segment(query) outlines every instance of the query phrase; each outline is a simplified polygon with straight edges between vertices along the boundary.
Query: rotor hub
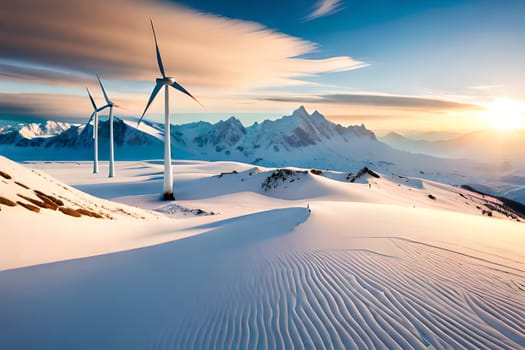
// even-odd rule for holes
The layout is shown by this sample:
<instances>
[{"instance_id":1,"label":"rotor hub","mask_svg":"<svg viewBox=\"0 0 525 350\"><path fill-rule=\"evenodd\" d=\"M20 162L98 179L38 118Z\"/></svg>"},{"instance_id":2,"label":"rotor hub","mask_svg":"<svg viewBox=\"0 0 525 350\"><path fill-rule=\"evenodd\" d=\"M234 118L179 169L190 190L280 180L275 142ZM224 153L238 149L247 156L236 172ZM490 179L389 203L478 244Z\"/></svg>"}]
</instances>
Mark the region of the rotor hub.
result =
<instances>
[{"instance_id":1,"label":"rotor hub","mask_svg":"<svg viewBox=\"0 0 525 350\"><path fill-rule=\"evenodd\" d=\"M170 85L174 83L175 81L175 79L171 77L166 77L164 78L157 78L156 80L157 84Z\"/></svg>"}]
</instances>

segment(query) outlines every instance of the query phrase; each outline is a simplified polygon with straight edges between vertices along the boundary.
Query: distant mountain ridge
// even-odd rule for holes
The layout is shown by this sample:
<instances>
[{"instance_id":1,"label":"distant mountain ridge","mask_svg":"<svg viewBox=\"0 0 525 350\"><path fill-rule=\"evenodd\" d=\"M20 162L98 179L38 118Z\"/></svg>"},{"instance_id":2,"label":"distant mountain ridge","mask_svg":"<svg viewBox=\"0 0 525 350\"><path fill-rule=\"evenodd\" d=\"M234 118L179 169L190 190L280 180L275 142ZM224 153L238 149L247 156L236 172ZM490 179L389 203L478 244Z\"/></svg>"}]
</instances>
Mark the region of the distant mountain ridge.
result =
<instances>
[{"instance_id":1,"label":"distant mountain ridge","mask_svg":"<svg viewBox=\"0 0 525 350\"><path fill-rule=\"evenodd\" d=\"M525 145L525 130L517 130L513 131L478 131L456 136L448 139L440 140L432 140L411 138L395 132L391 132L380 138L381 141L399 150L416 153L421 153L440 157L473 159L483 161L499 162L503 166L505 161L516 163L525 163L523 157L523 145Z\"/></svg>"},{"instance_id":2,"label":"distant mountain ridge","mask_svg":"<svg viewBox=\"0 0 525 350\"><path fill-rule=\"evenodd\" d=\"M519 181L503 181L501 175L519 175L521 171L501 173L494 171L494 165L469 160L447 159L395 149L378 139L374 133L363 125L345 127L327 120L320 112L308 113L304 107L300 107L291 114L276 120L269 120L246 127L234 117L214 124L202 121L180 125L172 125L170 130L173 159L220 161L236 161L271 167L292 166L354 172L365 167L387 174L421 177L454 185L470 185L494 195L501 195L525 203L524 192L521 183L522 176L517 177ZM0 131L0 154L18 161L31 160L93 160L93 125L63 125L47 122L49 126L41 125L28 127L6 128ZM116 118L114 124L116 160L163 159L164 124L145 121L138 128L137 123ZM101 121L99 127L99 158L103 161L108 159L109 149L109 132L108 121ZM493 186L495 180L500 182Z\"/></svg>"},{"instance_id":3,"label":"distant mountain ridge","mask_svg":"<svg viewBox=\"0 0 525 350\"><path fill-rule=\"evenodd\" d=\"M237 119L233 117L213 124L201 121L182 125L171 125L172 149L175 157L195 159L222 160L234 160L254 162L258 159L267 161L276 158L270 154L284 154L307 148L325 148L327 143L346 144L353 147L364 144L374 144L381 148L386 147L376 139L375 134L363 125L345 127L330 121L316 111L310 115L304 107L300 107L290 115L277 120L269 120L246 127ZM16 159L23 160L46 159L46 153L35 154L34 149L43 148L49 155L49 159L65 159L88 160L92 158L93 134L93 125L82 125L60 124L51 121L39 124L34 123L0 130L0 144L3 148L3 153ZM141 159L145 156L162 158L163 150L162 145L164 134L163 124L158 123L144 122L139 128L135 123L115 118L114 129L117 158L124 159ZM109 144L108 121L101 121L99 127L100 151L102 160ZM51 130L53 123L57 125L54 131L30 133L26 130ZM285 156L292 162L295 157ZM55 152L62 149L68 153Z\"/></svg>"},{"instance_id":4,"label":"distant mountain ridge","mask_svg":"<svg viewBox=\"0 0 525 350\"><path fill-rule=\"evenodd\" d=\"M410 175L425 174L427 178L438 179L445 168L447 173L464 173L466 166L464 161L444 160L424 155L416 155L395 149L380 141L373 132L362 125L345 127L330 121L317 111L309 114L302 105L290 115L274 120L269 120L246 127L235 117L214 124L202 121L180 125L171 125L172 153L174 159L229 160L274 167L289 166L330 169L345 171L370 166L383 172ZM17 160L93 160L93 125L85 125L71 125L60 133L28 137L18 129L0 132L0 153ZM164 131L162 123L143 122L139 127L135 122L127 121L116 118L114 124L115 155L117 160L163 159L163 146ZM99 156L101 160L107 159L109 144L109 121L101 121L99 127Z\"/></svg>"},{"instance_id":5,"label":"distant mountain ridge","mask_svg":"<svg viewBox=\"0 0 525 350\"><path fill-rule=\"evenodd\" d=\"M72 127L73 124L61 122L49 121L38 123L18 123L14 125L0 128L0 144L17 144L22 147L31 145L30 140L37 138L43 139L52 137L60 134Z\"/></svg>"},{"instance_id":6,"label":"distant mountain ridge","mask_svg":"<svg viewBox=\"0 0 525 350\"><path fill-rule=\"evenodd\" d=\"M26 138L41 137L47 137L57 135L71 127L73 124L63 122L49 121L46 121L38 123L18 123L14 125L11 125L0 127L0 133L17 132L22 136Z\"/></svg>"},{"instance_id":7,"label":"distant mountain ridge","mask_svg":"<svg viewBox=\"0 0 525 350\"><path fill-rule=\"evenodd\" d=\"M344 127L328 120L322 115L316 111L310 115L303 106L289 115L276 120L267 120L261 123L255 123L248 127L244 127L239 120L233 117L215 124L204 122L182 125L172 125L172 132L175 150L180 149L194 156L200 156L204 155L211 160L221 160L228 159L253 162L258 159L267 161L287 158L291 161L298 160L298 151L308 149L314 152L327 147L327 145L335 143L346 144L347 148L370 143L376 144L380 147L385 146L377 141L375 134L363 125Z\"/></svg>"}]
</instances>

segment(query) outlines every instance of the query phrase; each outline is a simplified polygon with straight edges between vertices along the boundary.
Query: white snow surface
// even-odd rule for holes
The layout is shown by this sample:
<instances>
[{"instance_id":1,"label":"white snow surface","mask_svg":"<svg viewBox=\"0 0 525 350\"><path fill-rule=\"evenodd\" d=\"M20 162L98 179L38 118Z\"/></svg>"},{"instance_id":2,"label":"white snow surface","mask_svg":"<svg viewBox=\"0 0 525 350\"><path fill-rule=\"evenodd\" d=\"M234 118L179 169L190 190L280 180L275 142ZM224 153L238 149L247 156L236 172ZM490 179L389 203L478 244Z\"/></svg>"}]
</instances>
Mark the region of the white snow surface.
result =
<instances>
[{"instance_id":1,"label":"white snow surface","mask_svg":"<svg viewBox=\"0 0 525 350\"><path fill-rule=\"evenodd\" d=\"M72 125L68 123L63 122L49 121L38 123L20 123L14 126L6 128L2 131L7 131L14 130L18 131L21 136L25 138L29 139L37 137L51 137L57 135L70 128Z\"/></svg>"},{"instance_id":2,"label":"white snow surface","mask_svg":"<svg viewBox=\"0 0 525 350\"><path fill-rule=\"evenodd\" d=\"M14 180L78 203L104 206L115 219L75 218L44 208L37 214L23 208L0 206L0 348L79 349L382 349L519 349L525 346L525 224L494 211L493 217L483 216L480 209L499 201L443 184L422 179L379 174L381 178L365 175L353 184L346 181L347 173L326 170L317 176L307 169L289 168L295 171L273 176L266 191L260 185L277 170L232 162L175 161L173 165L177 208L200 209L217 215L164 214L156 210L171 204L158 200L162 185L162 161L117 162L118 178L108 179L103 163L101 174L93 175L90 162L46 162L26 164L31 170L0 157L0 170L9 173L13 179L0 178L0 196L13 197L21 188Z\"/></svg>"}]
</instances>

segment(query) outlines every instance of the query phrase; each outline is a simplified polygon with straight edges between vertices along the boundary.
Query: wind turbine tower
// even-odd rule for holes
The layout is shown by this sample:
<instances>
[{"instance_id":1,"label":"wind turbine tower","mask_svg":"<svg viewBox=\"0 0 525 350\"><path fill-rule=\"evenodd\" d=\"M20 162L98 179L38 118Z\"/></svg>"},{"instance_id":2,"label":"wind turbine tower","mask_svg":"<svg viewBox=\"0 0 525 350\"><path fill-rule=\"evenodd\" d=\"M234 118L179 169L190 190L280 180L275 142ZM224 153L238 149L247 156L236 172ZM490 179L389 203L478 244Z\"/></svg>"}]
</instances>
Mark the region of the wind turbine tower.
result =
<instances>
[{"instance_id":1,"label":"wind turbine tower","mask_svg":"<svg viewBox=\"0 0 525 350\"><path fill-rule=\"evenodd\" d=\"M163 200L174 200L175 198L173 192L173 176L171 162L170 126L169 109L169 87L172 87L190 97L202 106L202 104L190 93L182 86L176 82L174 78L166 76L158 45L155 31L152 20L150 20L154 37L157 61L162 77L156 79L156 84L152 92L142 115L139 120L138 125L139 125L149 107L162 87L164 87L165 99L165 121L164 144L164 181Z\"/></svg>"},{"instance_id":2,"label":"wind turbine tower","mask_svg":"<svg viewBox=\"0 0 525 350\"><path fill-rule=\"evenodd\" d=\"M94 147L94 151L93 172L94 174L98 173L98 117L98 112L102 111L105 108L97 108L96 104L88 88L86 87L87 92L90 100L93 107L93 111L87 123L86 122L86 127L90 124L93 119L94 119L93 133Z\"/></svg>"},{"instance_id":3,"label":"wind turbine tower","mask_svg":"<svg viewBox=\"0 0 525 350\"><path fill-rule=\"evenodd\" d=\"M109 99L101 80L97 74L98 82L103 93L105 101L106 101L106 105L100 108L100 110L107 108L109 108L109 131L110 145L109 168L109 173L108 177L112 178L115 176L114 157L114 144L113 111L113 107L120 108L120 106L116 104Z\"/></svg>"}]
</instances>

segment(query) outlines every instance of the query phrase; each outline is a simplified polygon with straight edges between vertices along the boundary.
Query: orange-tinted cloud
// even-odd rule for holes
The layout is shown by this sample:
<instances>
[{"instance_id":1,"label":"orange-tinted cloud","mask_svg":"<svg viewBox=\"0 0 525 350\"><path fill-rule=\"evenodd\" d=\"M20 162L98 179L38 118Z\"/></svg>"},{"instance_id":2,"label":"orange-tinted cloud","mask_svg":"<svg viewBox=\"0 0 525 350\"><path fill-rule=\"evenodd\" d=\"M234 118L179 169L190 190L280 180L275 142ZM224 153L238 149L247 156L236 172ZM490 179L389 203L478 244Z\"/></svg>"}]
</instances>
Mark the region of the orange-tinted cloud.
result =
<instances>
[{"instance_id":1,"label":"orange-tinted cloud","mask_svg":"<svg viewBox=\"0 0 525 350\"><path fill-rule=\"evenodd\" d=\"M317 49L314 43L274 31L254 22L235 20L198 12L180 6L154 0L68 0L45 0L41 1L23 0L3 0L0 5L0 32L9 34L0 36L0 59L52 67L91 74L97 72L108 78L132 80L152 80L159 75L155 60L153 39L149 23L150 16L154 20L161 50L167 72L189 88L197 86L207 87L239 89L300 84L302 77L316 74L353 69L367 65L348 56L329 57L325 59L308 59L300 57ZM14 78L31 80L31 75L22 72L29 67L11 67L3 62L4 79ZM55 71L43 71L32 74L38 79L62 79L67 83L72 83L67 76L59 77Z\"/></svg>"},{"instance_id":2,"label":"orange-tinted cloud","mask_svg":"<svg viewBox=\"0 0 525 350\"><path fill-rule=\"evenodd\" d=\"M60 121L70 121L77 120L81 123L91 112L91 107L87 98L83 98L82 96L68 95L42 94L31 93L25 94L15 93L2 93L0 96L0 120L15 120L24 122L50 119Z\"/></svg>"},{"instance_id":3,"label":"orange-tinted cloud","mask_svg":"<svg viewBox=\"0 0 525 350\"><path fill-rule=\"evenodd\" d=\"M388 107L393 107L409 109L420 109L430 111L459 110L478 110L483 109L477 105L457 102L443 99L408 96L369 94L326 94L310 96L273 96L262 99L275 102L285 102L304 103L319 104L369 106Z\"/></svg>"},{"instance_id":4,"label":"orange-tinted cloud","mask_svg":"<svg viewBox=\"0 0 525 350\"><path fill-rule=\"evenodd\" d=\"M391 95L367 93L351 93L308 95L301 96L283 93L270 95L261 99L286 106L290 109L302 103L309 110L318 110L333 121L344 125L364 123L375 131L384 131L421 130L425 129L442 130L456 129L461 130L473 130L485 126L480 117L486 109L476 104L454 101L449 99L437 97L426 97Z\"/></svg>"}]
</instances>

